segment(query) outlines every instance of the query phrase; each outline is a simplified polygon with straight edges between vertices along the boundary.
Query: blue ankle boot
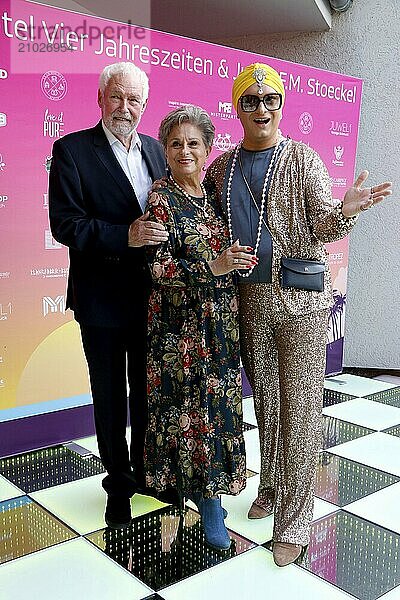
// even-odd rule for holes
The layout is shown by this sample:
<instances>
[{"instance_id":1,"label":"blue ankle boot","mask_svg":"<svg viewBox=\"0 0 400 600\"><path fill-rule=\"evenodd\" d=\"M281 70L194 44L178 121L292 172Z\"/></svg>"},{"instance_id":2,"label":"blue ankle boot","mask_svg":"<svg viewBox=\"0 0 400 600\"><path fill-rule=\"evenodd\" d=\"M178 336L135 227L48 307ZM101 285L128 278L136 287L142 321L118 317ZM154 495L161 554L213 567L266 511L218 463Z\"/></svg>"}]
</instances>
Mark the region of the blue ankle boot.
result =
<instances>
[{"instance_id":1,"label":"blue ankle boot","mask_svg":"<svg viewBox=\"0 0 400 600\"><path fill-rule=\"evenodd\" d=\"M196 505L201 515L201 505L204 500L204 498L201 492L194 492L187 498L189 499ZM227 511L226 509L222 507L223 518L225 519L228 515Z\"/></svg>"},{"instance_id":2,"label":"blue ankle boot","mask_svg":"<svg viewBox=\"0 0 400 600\"><path fill-rule=\"evenodd\" d=\"M223 509L219 498L202 498L199 508L200 513L202 518L202 522L206 541L209 546L216 550L228 550L231 545L231 540L224 523Z\"/></svg>"}]
</instances>

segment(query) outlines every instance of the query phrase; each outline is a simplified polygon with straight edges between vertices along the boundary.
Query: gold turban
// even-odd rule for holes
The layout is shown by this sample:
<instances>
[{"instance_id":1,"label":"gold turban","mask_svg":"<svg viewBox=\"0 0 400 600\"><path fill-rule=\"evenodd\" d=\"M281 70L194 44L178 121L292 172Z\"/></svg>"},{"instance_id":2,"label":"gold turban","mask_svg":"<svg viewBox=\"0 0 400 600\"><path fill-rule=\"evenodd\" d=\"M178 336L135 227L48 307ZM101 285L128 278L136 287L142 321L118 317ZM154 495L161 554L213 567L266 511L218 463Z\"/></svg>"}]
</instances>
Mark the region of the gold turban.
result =
<instances>
[{"instance_id":1,"label":"gold turban","mask_svg":"<svg viewBox=\"0 0 400 600\"><path fill-rule=\"evenodd\" d=\"M232 90L232 99L235 110L237 110L238 99L243 95L244 91L257 82L258 78L255 76L258 70L264 71L264 75L261 74L260 80L262 84L270 86L278 93L282 94L282 106L285 98L285 91L283 82L278 72L268 65L260 63L254 63L247 66L235 79Z\"/></svg>"}]
</instances>

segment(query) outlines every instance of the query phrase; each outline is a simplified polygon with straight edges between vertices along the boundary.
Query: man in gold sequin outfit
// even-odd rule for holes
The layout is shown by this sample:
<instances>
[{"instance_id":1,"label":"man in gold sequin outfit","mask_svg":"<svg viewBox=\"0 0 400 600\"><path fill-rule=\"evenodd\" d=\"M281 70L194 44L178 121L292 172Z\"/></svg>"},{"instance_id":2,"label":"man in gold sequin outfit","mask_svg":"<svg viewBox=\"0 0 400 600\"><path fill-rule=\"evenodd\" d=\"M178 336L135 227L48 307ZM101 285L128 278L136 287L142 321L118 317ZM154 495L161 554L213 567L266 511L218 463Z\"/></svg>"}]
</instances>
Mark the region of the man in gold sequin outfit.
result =
<instances>
[{"instance_id":1,"label":"man in gold sequin outfit","mask_svg":"<svg viewBox=\"0 0 400 600\"><path fill-rule=\"evenodd\" d=\"M357 219L359 213L378 203L391 193L391 184L387 182L371 188L362 188L369 172L363 171L339 204L332 201L330 180L326 167L316 152L305 144L282 138L279 128L285 96L284 85L278 73L268 65L256 63L247 67L235 80L232 93L233 103L244 130L244 138L237 148L217 158L209 168L206 177L216 183L227 218L232 242L238 238L241 244L252 246L259 260L250 273L235 259L239 277L241 341L242 362L252 387L260 439L261 469L258 495L249 511L249 518L263 518L274 512L273 555L277 566L284 566L298 559L308 543L312 518L316 468L321 442L321 421L328 315L332 294L329 267L325 271L323 292L281 287L279 276L282 258L288 257L326 261L325 243L339 239L349 234Z\"/></svg>"}]
</instances>

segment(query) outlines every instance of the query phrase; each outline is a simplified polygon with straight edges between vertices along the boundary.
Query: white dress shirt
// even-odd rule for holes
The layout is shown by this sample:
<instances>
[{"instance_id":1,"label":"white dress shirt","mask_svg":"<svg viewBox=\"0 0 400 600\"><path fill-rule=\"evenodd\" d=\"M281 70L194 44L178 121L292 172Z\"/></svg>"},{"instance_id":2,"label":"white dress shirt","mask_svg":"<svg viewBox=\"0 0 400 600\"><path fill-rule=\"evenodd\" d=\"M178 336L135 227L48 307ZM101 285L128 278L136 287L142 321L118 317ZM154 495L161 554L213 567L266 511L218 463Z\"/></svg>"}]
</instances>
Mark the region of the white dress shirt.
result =
<instances>
[{"instance_id":1,"label":"white dress shirt","mask_svg":"<svg viewBox=\"0 0 400 600\"><path fill-rule=\"evenodd\" d=\"M152 180L149 174L146 163L141 153L142 143L136 131L133 134L129 150L128 151L125 147L105 125L102 120L102 126L105 134L110 144L112 150L124 172L131 184L134 190L143 213L147 202L148 192L152 184Z\"/></svg>"}]
</instances>

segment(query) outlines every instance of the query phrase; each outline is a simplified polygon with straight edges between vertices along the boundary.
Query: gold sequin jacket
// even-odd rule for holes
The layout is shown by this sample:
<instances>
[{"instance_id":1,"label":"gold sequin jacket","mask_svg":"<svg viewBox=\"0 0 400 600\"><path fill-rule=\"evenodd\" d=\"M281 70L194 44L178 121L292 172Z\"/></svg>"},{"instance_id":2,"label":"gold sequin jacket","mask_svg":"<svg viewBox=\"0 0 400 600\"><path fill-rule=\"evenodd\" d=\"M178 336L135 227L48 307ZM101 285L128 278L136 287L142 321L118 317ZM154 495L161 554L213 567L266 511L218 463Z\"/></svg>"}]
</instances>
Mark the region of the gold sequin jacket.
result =
<instances>
[{"instance_id":1,"label":"gold sequin jacket","mask_svg":"<svg viewBox=\"0 0 400 600\"><path fill-rule=\"evenodd\" d=\"M330 178L327 170L322 160L314 150L303 143L289 140L280 155L271 177L271 182L266 204L268 224L271 232L273 246L272 269L272 285L275 292L273 298L279 311L283 307L292 315L300 315L328 308L332 305L332 287L329 266L325 272L324 292L300 290L292 288L281 289L279 282L281 257L323 260L327 264L328 254L323 244L340 239L349 234L358 217L345 218L342 213L340 204L336 204L332 198ZM229 176L227 169L232 163L233 151L229 151L216 159L207 170L206 180L214 182L221 199L225 176Z\"/></svg>"}]
</instances>

